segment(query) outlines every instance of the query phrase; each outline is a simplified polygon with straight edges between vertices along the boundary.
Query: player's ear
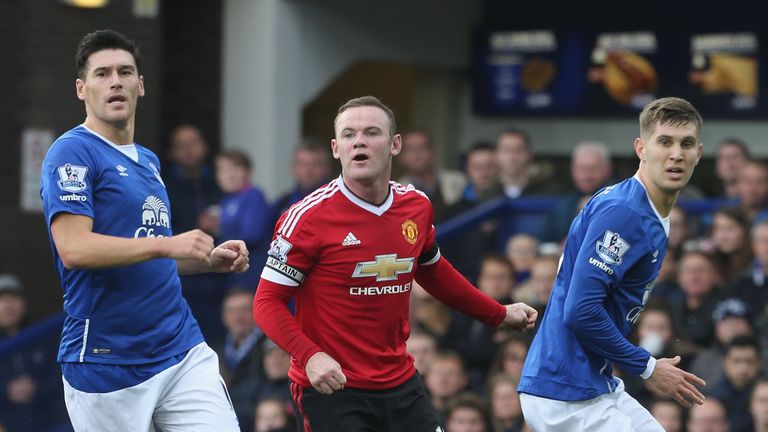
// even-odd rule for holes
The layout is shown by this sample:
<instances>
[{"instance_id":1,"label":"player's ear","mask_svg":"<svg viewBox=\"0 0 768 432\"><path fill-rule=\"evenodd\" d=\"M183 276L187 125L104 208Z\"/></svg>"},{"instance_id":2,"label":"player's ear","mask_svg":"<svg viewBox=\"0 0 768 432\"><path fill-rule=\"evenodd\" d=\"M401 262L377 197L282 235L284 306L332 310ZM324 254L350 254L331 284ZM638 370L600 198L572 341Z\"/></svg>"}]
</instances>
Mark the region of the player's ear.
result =
<instances>
[{"instance_id":1,"label":"player's ear","mask_svg":"<svg viewBox=\"0 0 768 432\"><path fill-rule=\"evenodd\" d=\"M332 156L333 154L334 159L340 159L340 155L338 149L338 147L336 139L332 139L331 142Z\"/></svg>"},{"instance_id":2,"label":"player's ear","mask_svg":"<svg viewBox=\"0 0 768 432\"><path fill-rule=\"evenodd\" d=\"M84 82L82 79L78 78L77 80L76 78L76 94L78 99L81 100L85 100L84 87Z\"/></svg>"},{"instance_id":3,"label":"player's ear","mask_svg":"<svg viewBox=\"0 0 768 432\"><path fill-rule=\"evenodd\" d=\"M703 143L700 142L698 145L698 150L697 154L696 165L698 165L703 153Z\"/></svg>"},{"instance_id":4,"label":"player's ear","mask_svg":"<svg viewBox=\"0 0 768 432\"><path fill-rule=\"evenodd\" d=\"M392 143L391 154L395 156L397 155L401 152L402 148L402 139L400 134L395 134L392 140Z\"/></svg>"},{"instance_id":5,"label":"player's ear","mask_svg":"<svg viewBox=\"0 0 768 432\"><path fill-rule=\"evenodd\" d=\"M642 138L641 137L637 137L634 142L634 147L637 157L642 161L646 160L645 159L645 144Z\"/></svg>"},{"instance_id":6,"label":"player's ear","mask_svg":"<svg viewBox=\"0 0 768 432\"><path fill-rule=\"evenodd\" d=\"M144 79L143 75L139 75L139 94L138 92L139 97L143 97L145 94Z\"/></svg>"}]
</instances>

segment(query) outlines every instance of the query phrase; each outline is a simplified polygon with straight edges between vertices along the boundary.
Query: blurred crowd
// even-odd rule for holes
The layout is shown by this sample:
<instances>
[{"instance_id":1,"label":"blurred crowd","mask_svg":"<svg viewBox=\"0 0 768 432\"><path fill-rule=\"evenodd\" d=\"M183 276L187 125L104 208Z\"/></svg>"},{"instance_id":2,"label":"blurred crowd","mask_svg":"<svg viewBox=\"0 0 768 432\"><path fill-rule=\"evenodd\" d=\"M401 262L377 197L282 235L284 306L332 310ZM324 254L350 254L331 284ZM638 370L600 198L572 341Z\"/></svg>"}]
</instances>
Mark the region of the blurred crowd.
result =
<instances>
[{"instance_id":1,"label":"blurred crowd","mask_svg":"<svg viewBox=\"0 0 768 432\"><path fill-rule=\"evenodd\" d=\"M768 431L768 379L764 376L768 345L768 165L752 158L748 146L737 138L723 139L715 148L714 173L702 173L713 182L686 187L681 198L723 203L714 211L692 213L676 207L670 216L669 248L650 300L638 320L631 340L658 357L681 356L683 367L706 380L706 402L689 410L648 390L640 377L622 376L630 393L649 409L667 431ZM251 252L251 270L243 274L183 276L183 292L209 343L219 354L221 373L227 383L243 431L295 431L288 387L289 356L264 335L251 318L253 297L276 219L290 206L337 175L328 146L307 138L296 146L290 168L296 183L291 191L272 202L250 179L254 167L245 152L228 150L212 155L200 130L192 125L181 125L171 133L163 176L172 205L172 225L176 233L199 227L220 241L243 238ZM548 212L489 218L440 243L443 253L476 287L501 303L523 301L544 312L558 267L558 260L573 217L598 189L622 179L615 178L609 146L588 140L574 146L570 160L570 182L537 157L530 137L523 129L503 130L495 141L475 144L462 156L461 171L438 168L435 153L439 147L425 130L411 130L403 134L403 151L396 161L400 183L412 184L430 196L437 225L493 200L548 196L555 204ZM492 329L442 305L416 285L411 296L411 333L407 346L448 432L512 432L526 430L516 388L532 335L522 336ZM59 369L55 362L59 334L52 334L0 358L0 431L50 430L66 421ZM21 279L4 273L0 277L0 341L12 338L26 327L25 292Z\"/></svg>"}]
</instances>

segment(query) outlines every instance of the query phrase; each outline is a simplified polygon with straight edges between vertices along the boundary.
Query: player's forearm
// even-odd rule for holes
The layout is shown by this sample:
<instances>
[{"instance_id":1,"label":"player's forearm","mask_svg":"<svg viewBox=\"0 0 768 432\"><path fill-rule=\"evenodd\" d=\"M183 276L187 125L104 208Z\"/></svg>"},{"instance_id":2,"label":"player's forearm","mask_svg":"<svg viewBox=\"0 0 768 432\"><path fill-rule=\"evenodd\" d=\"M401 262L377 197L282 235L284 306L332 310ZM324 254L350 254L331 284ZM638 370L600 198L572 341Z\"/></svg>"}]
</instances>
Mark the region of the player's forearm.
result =
<instances>
[{"instance_id":1,"label":"player's forearm","mask_svg":"<svg viewBox=\"0 0 768 432\"><path fill-rule=\"evenodd\" d=\"M415 275L416 280L433 296L443 303L490 326L498 326L504 319L506 315L506 308L476 288L459 273L446 259L441 257L435 264L419 266Z\"/></svg>"},{"instance_id":2,"label":"player's forearm","mask_svg":"<svg viewBox=\"0 0 768 432\"><path fill-rule=\"evenodd\" d=\"M644 373L648 366L650 354L638 347L631 344L621 333L612 321L603 307L597 304L581 304L574 306L566 304L564 319L565 325L585 348L622 367L624 371L638 376Z\"/></svg>"},{"instance_id":3,"label":"player's forearm","mask_svg":"<svg viewBox=\"0 0 768 432\"><path fill-rule=\"evenodd\" d=\"M160 237L148 238L126 238L110 236L89 232L81 232L70 236L65 235L55 241L56 247L63 264L68 269L95 269L129 265L167 256L167 252L164 246L165 239Z\"/></svg>"},{"instance_id":4,"label":"player's forearm","mask_svg":"<svg viewBox=\"0 0 768 432\"><path fill-rule=\"evenodd\" d=\"M261 278L255 297L253 311L254 319L261 329L270 339L296 359L303 368L311 356L323 350L306 336L300 328L295 318L288 309L287 305L292 295L292 289L266 280Z\"/></svg>"},{"instance_id":5,"label":"player's forearm","mask_svg":"<svg viewBox=\"0 0 768 432\"><path fill-rule=\"evenodd\" d=\"M212 271L210 265L199 260L191 259L177 259L176 261L179 274L184 275L203 273Z\"/></svg>"}]
</instances>

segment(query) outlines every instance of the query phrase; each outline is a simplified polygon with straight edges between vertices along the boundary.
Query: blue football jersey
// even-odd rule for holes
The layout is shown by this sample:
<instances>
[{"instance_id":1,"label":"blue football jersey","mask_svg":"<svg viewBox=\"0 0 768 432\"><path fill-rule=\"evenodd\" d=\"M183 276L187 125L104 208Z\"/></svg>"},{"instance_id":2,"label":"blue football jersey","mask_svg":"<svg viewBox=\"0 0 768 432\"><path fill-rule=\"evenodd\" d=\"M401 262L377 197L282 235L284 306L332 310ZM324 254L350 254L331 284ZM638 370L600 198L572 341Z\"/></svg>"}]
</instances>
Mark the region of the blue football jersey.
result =
<instances>
[{"instance_id":1,"label":"blue football jersey","mask_svg":"<svg viewBox=\"0 0 768 432\"><path fill-rule=\"evenodd\" d=\"M203 337L182 294L176 263L174 259L155 259L132 265L103 269L68 269L64 267L51 237L52 250L55 266L63 288L65 319L58 356L59 362L76 362L133 365L153 363L182 354L203 341ZM136 144L118 147L81 125L65 133L54 142L43 162L41 177L41 195L50 238L50 225L56 214L65 213L88 216L93 220L93 232L110 236L133 238L172 235L169 200L159 170L160 164L156 155L149 150Z\"/></svg>"},{"instance_id":2,"label":"blue football jersey","mask_svg":"<svg viewBox=\"0 0 768 432\"><path fill-rule=\"evenodd\" d=\"M591 198L573 222L569 231L559 269L544 316L527 356L518 391L557 400L586 400L614 390L619 383L613 376L611 364L619 365L624 372L642 376L654 361L647 351L630 343L627 336L646 304L661 266L667 246L669 227L668 218L662 218L651 202L643 185L636 176L617 184L603 189Z\"/></svg>"}]
</instances>

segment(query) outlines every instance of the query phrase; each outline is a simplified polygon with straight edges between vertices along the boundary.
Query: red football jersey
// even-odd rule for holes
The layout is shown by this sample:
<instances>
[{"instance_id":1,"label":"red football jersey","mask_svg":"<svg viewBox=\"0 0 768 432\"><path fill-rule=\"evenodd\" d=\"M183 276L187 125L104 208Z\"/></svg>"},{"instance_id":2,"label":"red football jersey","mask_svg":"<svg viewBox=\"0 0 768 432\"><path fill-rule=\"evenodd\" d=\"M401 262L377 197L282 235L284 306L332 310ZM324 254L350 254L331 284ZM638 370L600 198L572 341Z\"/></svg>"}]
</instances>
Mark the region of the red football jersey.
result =
<instances>
[{"instance_id":1,"label":"red football jersey","mask_svg":"<svg viewBox=\"0 0 768 432\"><path fill-rule=\"evenodd\" d=\"M426 196L412 187L390 182L390 192L383 205L375 206L354 195L339 177L290 208L278 221L262 278L277 284L296 287L296 318L300 328L309 339L340 363L349 387L374 390L394 387L404 382L416 373L411 356L406 353L406 340L409 334L409 297L417 266L436 263L441 256L435 241L432 206ZM303 386L311 386L304 369L293 357L289 377Z\"/></svg>"}]
</instances>

